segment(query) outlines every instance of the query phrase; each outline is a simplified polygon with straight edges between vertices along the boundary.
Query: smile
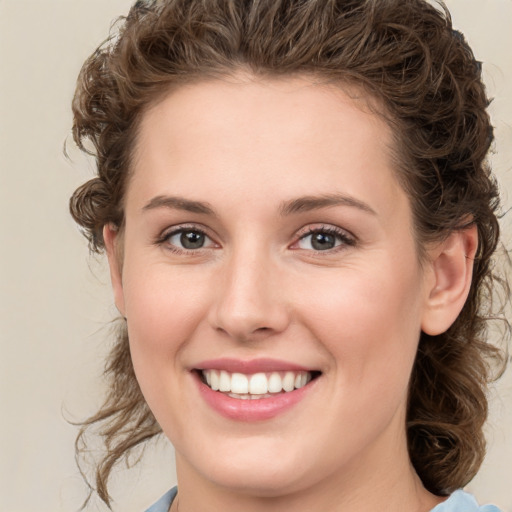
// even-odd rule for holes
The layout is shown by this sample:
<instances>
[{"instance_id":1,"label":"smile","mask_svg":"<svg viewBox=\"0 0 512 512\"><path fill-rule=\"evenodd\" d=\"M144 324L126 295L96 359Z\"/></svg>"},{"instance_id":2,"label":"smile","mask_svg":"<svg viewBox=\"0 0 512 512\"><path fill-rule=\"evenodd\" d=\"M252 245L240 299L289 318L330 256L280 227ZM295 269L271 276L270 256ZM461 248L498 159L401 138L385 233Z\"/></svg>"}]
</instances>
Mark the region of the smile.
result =
<instances>
[{"instance_id":1,"label":"smile","mask_svg":"<svg viewBox=\"0 0 512 512\"><path fill-rule=\"evenodd\" d=\"M322 372L287 361L264 358L247 361L229 358L206 360L191 368L191 374L194 378L200 395L209 408L228 419L243 422L248 422L268 420L295 407L313 393L318 386Z\"/></svg>"},{"instance_id":2,"label":"smile","mask_svg":"<svg viewBox=\"0 0 512 512\"><path fill-rule=\"evenodd\" d=\"M288 393L306 386L315 376L316 372L303 371L261 372L250 374L246 374L235 372L231 372L224 370L209 369L201 371L202 380L211 390L226 393L229 397L237 399L260 399L269 398L281 393Z\"/></svg>"}]
</instances>

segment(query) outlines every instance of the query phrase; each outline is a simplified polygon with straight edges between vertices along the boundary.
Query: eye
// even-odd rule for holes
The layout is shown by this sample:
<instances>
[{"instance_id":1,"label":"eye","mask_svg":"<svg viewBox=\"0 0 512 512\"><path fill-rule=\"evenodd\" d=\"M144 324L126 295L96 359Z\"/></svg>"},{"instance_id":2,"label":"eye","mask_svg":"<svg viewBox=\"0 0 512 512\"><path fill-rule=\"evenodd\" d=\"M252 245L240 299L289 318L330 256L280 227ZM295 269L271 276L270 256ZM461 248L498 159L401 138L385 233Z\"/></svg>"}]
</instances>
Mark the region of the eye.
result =
<instances>
[{"instance_id":1,"label":"eye","mask_svg":"<svg viewBox=\"0 0 512 512\"><path fill-rule=\"evenodd\" d=\"M163 244L167 244L172 249L176 251L192 251L217 246L203 231L196 228L185 228L181 227L165 234L159 242Z\"/></svg>"},{"instance_id":2,"label":"eye","mask_svg":"<svg viewBox=\"0 0 512 512\"><path fill-rule=\"evenodd\" d=\"M341 246L354 246L356 241L343 231L332 227L323 227L325 228L309 229L305 234L301 236L296 244L297 248L306 250L321 251L329 251Z\"/></svg>"}]
</instances>

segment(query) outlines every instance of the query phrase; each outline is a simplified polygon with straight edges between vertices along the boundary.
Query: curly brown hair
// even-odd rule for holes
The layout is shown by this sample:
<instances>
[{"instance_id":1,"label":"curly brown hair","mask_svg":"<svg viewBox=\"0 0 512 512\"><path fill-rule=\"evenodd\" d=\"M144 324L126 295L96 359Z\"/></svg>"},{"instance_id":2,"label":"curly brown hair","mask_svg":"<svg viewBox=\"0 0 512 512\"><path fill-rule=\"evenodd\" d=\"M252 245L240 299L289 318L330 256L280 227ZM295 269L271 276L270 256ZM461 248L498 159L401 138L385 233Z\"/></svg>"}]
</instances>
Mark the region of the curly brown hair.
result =
<instances>
[{"instance_id":1,"label":"curly brown hair","mask_svg":"<svg viewBox=\"0 0 512 512\"><path fill-rule=\"evenodd\" d=\"M104 248L102 228L109 223L123 229L123 200L139 123L144 111L179 84L232 74L244 68L256 76L269 77L308 74L335 84L354 85L384 106L384 114L395 135L397 174L412 203L419 253L428 241L438 240L469 224L477 225L479 240L470 294L458 318L448 331L435 337L422 333L411 379L407 423L410 459L427 490L443 496L472 480L486 452L482 428L487 416L486 386L503 366L504 354L489 342L488 321L498 315L492 312L492 296L499 284L507 284L495 274L492 261L499 239L497 187L485 158L494 136L486 109L489 104L481 78L481 66L459 32L453 30L449 13L442 3L438 9L423 0L157 0L136 2L115 33L83 64L73 103L75 141L83 151L92 142L98 175L75 191L70 203L71 213L87 237L92 251L101 252ZM96 414L84 422L77 440L77 452L84 448L86 430L96 424L105 442L106 453L96 468L96 492L108 504L107 480L115 463L135 447L161 432L139 389L132 366L126 328L122 325L105 369L110 384L106 401Z\"/></svg>"}]
</instances>

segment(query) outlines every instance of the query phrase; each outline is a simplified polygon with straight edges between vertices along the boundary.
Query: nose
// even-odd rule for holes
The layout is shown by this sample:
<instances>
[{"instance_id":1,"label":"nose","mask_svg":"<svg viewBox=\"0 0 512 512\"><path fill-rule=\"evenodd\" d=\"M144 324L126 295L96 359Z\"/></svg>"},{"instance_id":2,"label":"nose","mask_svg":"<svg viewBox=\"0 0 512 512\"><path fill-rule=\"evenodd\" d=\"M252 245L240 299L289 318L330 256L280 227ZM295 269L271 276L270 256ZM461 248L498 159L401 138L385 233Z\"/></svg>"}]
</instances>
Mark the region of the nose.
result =
<instances>
[{"instance_id":1,"label":"nose","mask_svg":"<svg viewBox=\"0 0 512 512\"><path fill-rule=\"evenodd\" d=\"M239 341L246 342L260 340L284 331L290 323L290 311L286 304L282 284L282 274L268 255L264 255L253 252L248 255L247 251L234 254L224 264L223 271L219 273L214 298L209 317L210 324L216 331L221 332Z\"/></svg>"}]
</instances>

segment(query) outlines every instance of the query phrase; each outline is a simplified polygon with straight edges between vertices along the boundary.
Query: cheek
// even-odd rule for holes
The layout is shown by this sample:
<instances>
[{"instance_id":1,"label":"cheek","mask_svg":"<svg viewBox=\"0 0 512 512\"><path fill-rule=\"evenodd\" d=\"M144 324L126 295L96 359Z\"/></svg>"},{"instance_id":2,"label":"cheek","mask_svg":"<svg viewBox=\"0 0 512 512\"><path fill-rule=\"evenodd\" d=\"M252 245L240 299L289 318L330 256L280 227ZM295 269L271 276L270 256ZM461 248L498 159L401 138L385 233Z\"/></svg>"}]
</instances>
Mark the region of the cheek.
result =
<instances>
[{"instance_id":1,"label":"cheek","mask_svg":"<svg viewBox=\"0 0 512 512\"><path fill-rule=\"evenodd\" d=\"M124 271L124 294L130 344L135 367L141 371L144 366L155 368L168 364L177 365L180 351L190 338L200 322L206 316L208 298L208 288L205 284L205 278L200 276L192 279L189 273L179 268L170 268L167 264L157 263L141 266L135 259L126 263Z\"/></svg>"},{"instance_id":2,"label":"cheek","mask_svg":"<svg viewBox=\"0 0 512 512\"><path fill-rule=\"evenodd\" d=\"M308 306L304 308L303 321L331 354L333 364L338 370L339 378L356 385L371 387L377 394L383 381L394 383L402 389L407 383L416 352L419 338L421 321L421 284L419 274L414 266L399 268L392 265L375 265L379 271L354 271L340 272L339 278L324 283L308 284Z\"/></svg>"},{"instance_id":3,"label":"cheek","mask_svg":"<svg viewBox=\"0 0 512 512\"><path fill-rule=\"evenodd\" d=\"M179 415L188 409L189 405L180 392L184 369L182 354L205 315L208 287L199 287L201 279L195 280L180 268L171 269L160 262L141 265L132 253L132 260L125 261L123 286L131 356L136 376L146 401L168 435L173 438L178 438L186 432L179 420Z\"/></svg>"}]
</instances>

